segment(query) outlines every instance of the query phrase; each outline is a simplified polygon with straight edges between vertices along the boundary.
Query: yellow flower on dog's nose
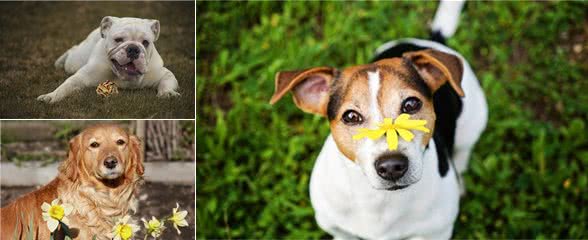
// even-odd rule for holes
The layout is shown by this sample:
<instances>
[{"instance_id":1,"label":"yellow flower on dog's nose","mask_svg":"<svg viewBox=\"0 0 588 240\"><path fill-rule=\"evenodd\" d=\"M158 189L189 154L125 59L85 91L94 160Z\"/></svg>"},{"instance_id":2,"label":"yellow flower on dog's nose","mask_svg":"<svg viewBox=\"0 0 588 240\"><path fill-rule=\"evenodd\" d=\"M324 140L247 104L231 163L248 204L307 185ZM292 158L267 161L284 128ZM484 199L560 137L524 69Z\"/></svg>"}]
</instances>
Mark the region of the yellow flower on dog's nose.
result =
<instances>
[{"instance_id":1,"label":"yellow flower on dog's nose","mask_svg":"<svg viewBox=\"0 0 588 240\"><path fill-rule=\"evenodd\" d=\"M416 130L428 133L431 131L424 126L427 124L427 120L410 120L410 114L403 113L398 116L394 122L392 118L385 118L383 123L379 124L379 129L371 129L361 128L357 134L353 136L353 139L356 140L364 138L368 138L372 140L378 139L385 134L389 149L390 150L396 150L398 145L398 138L397 134L401 136L405 141L410 142L414 138L414 134L409 130Z\"/></svg>"}]
</instances>

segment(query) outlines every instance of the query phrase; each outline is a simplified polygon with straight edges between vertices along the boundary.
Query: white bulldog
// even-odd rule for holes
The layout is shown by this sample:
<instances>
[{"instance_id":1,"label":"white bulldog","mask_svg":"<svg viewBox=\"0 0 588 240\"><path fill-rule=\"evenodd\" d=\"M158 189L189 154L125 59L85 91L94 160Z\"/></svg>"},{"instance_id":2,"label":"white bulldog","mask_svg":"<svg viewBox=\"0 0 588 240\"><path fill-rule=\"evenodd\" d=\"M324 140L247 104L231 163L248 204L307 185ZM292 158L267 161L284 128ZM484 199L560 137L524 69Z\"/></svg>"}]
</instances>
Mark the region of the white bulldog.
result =
<instances>
[{"instance_id":1,"label":"white bulldog","mask_svg":"<svg viewBox=\"0 0 588 240\"><path fill-rule=\"evenodd\" d=\"M66 79L64 83L52 92L40 96L36 99L49 103L54 103L62 100L73 92L88 87L96 87L102 82L109 80L113 81L118 87L130 89L150 87L157 88L157 97L164 97L179 96L177 80L171 71L164 67L163 61L155 47L154 42L158 39L160 31L160 24L158 20L143 19L126 17L122 18L107 16L102 19L100 27L91 32L85 40L65 52L55 63L56 68L64 68L66 72L73 75Z\"/></svg>"}]
</instances>

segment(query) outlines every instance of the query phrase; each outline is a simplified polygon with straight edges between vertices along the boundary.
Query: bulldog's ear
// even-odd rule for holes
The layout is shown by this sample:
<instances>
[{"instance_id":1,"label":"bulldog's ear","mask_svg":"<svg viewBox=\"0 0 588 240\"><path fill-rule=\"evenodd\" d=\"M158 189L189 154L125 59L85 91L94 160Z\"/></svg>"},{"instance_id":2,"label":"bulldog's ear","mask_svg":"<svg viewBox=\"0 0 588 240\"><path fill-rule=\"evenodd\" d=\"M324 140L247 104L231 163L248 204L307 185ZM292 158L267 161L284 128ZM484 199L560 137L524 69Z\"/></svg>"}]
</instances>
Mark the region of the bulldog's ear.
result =
<instances>
[{"instance_id":1,"label":"bulldog's ear","mask_svg":"<svg viewBox=\"0 0 588 240\"><path fill-rule=\"evenodd\" d=\"M316 67L308 69L295 71L286 71L278 72L275 77L275 91L270 101L270 104L274 104L289 91L293 91L293 99L298 108L306 112L326 116L328 102L329 100L329 90L337 71L335 68L327 67Z\"/></svg>"},{"instance_id":2,"label":"bulldog's ear","mask_svg":"<svg viewBox=\"0 0 588 240\"><path fill-rule=\"evenodd\" d=\"M154 40L152 41L157 41L158 38L160 33L160 22L157 20L151 20L151 30L153 31L154 35Z\"/></svg>"},{"instance_id":3,"label":"bulldog's ear","mask_svg":"<svg viewBox=\"0 0 588 240\"><path fill-rule=\"evenodd\" d=\"M110 29L113 24L113 23L116 18L117 17L107 16L103 18L100 25L100 29L101 37L104 38L105 38L105 36L106 32Z\"/></svg>"},{"instance_id":4,"label":"bulldog's ear","mask_svg":"<svg viewBox=\"0 0 588 240\"><path fill-rule=\"evenodd\" d=\"M461 59L455 55L431 49L424 50L404 53L402 58L409 60L421 76L433 93L448 81L449 83L459 96L463 97L464 93L461 87L461 83L463 71L463 65Z\"/></svg>"}]
</instances>

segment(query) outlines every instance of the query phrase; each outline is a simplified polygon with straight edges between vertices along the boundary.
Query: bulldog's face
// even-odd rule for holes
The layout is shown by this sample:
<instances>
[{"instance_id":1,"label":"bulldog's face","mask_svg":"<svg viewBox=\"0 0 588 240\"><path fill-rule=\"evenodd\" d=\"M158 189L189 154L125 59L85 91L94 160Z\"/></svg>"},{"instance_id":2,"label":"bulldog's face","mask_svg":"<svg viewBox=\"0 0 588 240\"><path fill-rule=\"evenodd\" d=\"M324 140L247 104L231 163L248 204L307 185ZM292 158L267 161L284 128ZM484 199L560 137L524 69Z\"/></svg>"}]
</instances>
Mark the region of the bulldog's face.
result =
<instances>
[{"instance_id":1,"label":"bulldog's face","mask_svg":"<svg viewBox=\"0 0 588 240\"><path fill-rule=\"evenodd\" d=\"M105 39L105 44L108 57L111 62L111 67L113 72L119 79L131 81L141 80L148 69L149 60L154 47L154 43L158 38L160 30L160 26L159 21L155 20L134 18L121 18L108 16L103 18L100 27L101 36Z\"/></svg>"}]
</instances>

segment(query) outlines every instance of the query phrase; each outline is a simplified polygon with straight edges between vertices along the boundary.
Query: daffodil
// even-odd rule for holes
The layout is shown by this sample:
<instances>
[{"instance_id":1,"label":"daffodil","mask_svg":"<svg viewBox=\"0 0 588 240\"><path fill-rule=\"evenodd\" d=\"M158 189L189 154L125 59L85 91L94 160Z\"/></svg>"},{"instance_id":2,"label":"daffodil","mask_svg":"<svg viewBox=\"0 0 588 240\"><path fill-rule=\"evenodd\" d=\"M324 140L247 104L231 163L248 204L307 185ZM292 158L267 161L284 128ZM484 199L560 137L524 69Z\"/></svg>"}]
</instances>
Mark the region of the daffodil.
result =
<instances>
[{"instance_id":1,"label":"daffodil","mask_svg":"<svg viewBox=\"0 0 588 240\"><path fill-rule=\"evenodd\" d=\"M64 224L68 225L69 223L67 216L72 212L73 208L71 205L65 203L60 205L58 199L54 199L50 204L44 202L41 207L43 212L42 214L43 220L47 222L47 225L50 231L53 232L56 230L60 222Z\"/></svg>"},{"instance_id":2,"label":"daffodil","mask_svg":"<svg viewBox=\"0 0 588 240\"><path fill-rule=\"evenodd\" d=\"M131 216L127 215L122 218L118 220L112 231L113 237L114 240L127 240L132 238L135 232L139 231L140 227L139 226L135 224L129 223L130 217Z\"/></svg>"},{"instance_id":3,"label":"daffodil","mask_svg":"<svg viewBox=\"0 0 588 240\"><path fill-rule=\"evenodd\" d=\"M384 135L386 135L386 138L388 145L389 150L396 150L398 145L398 138L397 134L401 136L405 141L409 142L413 140L414 134L409 130L416 130L428 133L431 131L424 126L427 124L427 120L410 120L410 114L403 113L398 116L394 122L392 118L385 118L383 123L379 124L377 129L371 129L361 128L357 134L353 136L353 139L356 140L364 138L368 138L372 140L378 139Z\"/></svg>"},{"instance_id":4,"label":"daffodil","mask_svg":"<svg viewBox=\"0 0 588 240\"><path fill-rule=\"evenodd\" d=\"M164 223L163 221L160 222L159 220L152 216L152 219L148 221L143 218L141 219L143 222L146 230L148 234L155 238L159 237L162 233L165 228Z\"/></svg>"},{"instance_id":5,"label":"daffodil","mask_svg":"<svg viewBox=\"0 0 588 240\"><path fill-rule=\"evenodd\" d=\"M181 232L178 227L184 227L189 225L185 219L185 218L187 214L187 211L179 211L179 205L180 204L176 203L177 208L173 208L173 211L172 216L171 216L167 219L170 220L172 223L175 229L177 230L178 234L181 234Z\"/></svg>"}]
</instances>

